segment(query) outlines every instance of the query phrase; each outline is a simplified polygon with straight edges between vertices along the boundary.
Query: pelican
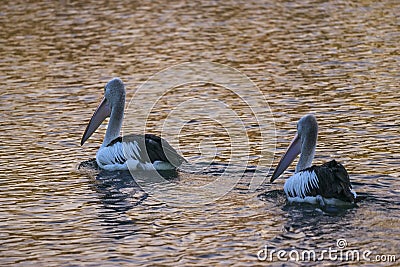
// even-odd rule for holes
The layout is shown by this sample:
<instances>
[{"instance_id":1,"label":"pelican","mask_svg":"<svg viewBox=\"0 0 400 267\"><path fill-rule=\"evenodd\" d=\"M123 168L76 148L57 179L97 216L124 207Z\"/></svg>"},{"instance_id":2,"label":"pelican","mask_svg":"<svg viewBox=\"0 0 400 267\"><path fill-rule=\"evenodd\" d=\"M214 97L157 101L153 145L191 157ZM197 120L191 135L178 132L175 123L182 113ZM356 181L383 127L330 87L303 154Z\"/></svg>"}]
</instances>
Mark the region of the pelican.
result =
<instances>
[{"instance_id":1,"label":"pelican","mask_svg":"<svg viewBox=\"0 0 400 267\"><path fill-rule=\"evenodd\" d=\"M100 168L111 171L120 170L128 170L128 165L130 170L174 170L187 160L180 156L177 152L167 141L155 135L151 134L140 135L136 134L129 135L122 137L119 136L122 125L125 101L125 87L122 81L118 78L114 78L107 83L104 90L104 98L93 115L88 124L81 140L81 146L88 139L107 117L110 117L109 122L103 142L96 155L96 162Z\"/></svg>"},{"instance_id":2,"label":"pelican","mask_svg":"<svg viewBox=\"0 0 400 267\"><path fill-rule=\"evenodd\" d=\"M300 157L295 170L295 174L288 178L284 185L284 191L288 199L289 203L298 202L304 202L313 204L339 206L353 205L356 198L356 194L352 189L348 174L343 165L333 160L326 163L320 166L311 166L315 153L317 139L318 127L317 120L312 114L308 114L300 119L297 125L297 133L281 159L271 178L270 183L274 181L283 173L300 153Z\"/></svg>"}]
</instances>

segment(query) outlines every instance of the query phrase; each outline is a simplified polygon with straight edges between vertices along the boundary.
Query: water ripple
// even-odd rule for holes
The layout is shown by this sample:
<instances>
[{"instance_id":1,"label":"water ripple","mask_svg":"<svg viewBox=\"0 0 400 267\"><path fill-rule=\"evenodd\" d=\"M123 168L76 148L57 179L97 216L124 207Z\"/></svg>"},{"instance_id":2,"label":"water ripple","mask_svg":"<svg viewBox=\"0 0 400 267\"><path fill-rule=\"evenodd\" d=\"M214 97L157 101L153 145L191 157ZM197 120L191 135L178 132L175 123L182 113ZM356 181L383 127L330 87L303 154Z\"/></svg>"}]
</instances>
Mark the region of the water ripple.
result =
<instances>
[{"instance_id":1,"label":"water ripple","mask_svg":"<svg viewBox=\"0 0 400 267\"><path fill-rule=\"evenodd\" d=\"M0 107L2 135L0 146L0 240L0 258L3 265L129 265L182 265L203 266L226 265L258 265L257 252L266 245L273 249L325 249L335 246L337 238L347 239L349 249L371 249L376 254L396 254L399 250L400 167L399 124L399 65L398 46L400 39L398 19L400 7L398 1L360 2L282 1L212 1L133 3L127 1L47 2L1 1L0 23L2 27L0 34ZM309 206L287 206L282 195L283 178L272 184L264 183L255 193L247 190L254 167L261 159L271 156L273 148L264 149L259 131L269 125L255 120L251 110L236 97L217 85L202 83L180 86L159 101L150 115L149 131L157 133L173 106L196 97L221 100L246 122L246 132L249 136L250 166L240 178L236 187L220 199L204 206L184 209L170 206L140 189L128 175L76 171L78 164L94 156L105 130L103 125L84 147L78 146L84 127L101 97L105 81L119 75L126 83L129 97L153 74L179 63L199 60L225 64L244 73L262 90L274 115L277 138L277 157L283 153L294 133L297 120L306 113L315 112L320 126L316 164L335 158L347 167L356 190L362 198L357 207L342 211L325 211ZM185 169L179 173L180 180L174 182L196 187L220 176L233 155L242 155L247 147L233 152L225 128L233 123L229 120L217 123L194 111L188 114L181 140L174 140L185 155L204 171L202 176ZM337 262L324 261L317 264L330 265ZM358 262L340 262L355 266ZM269 165L262 173L267 176Z\"/></svg>"}]
</instances>

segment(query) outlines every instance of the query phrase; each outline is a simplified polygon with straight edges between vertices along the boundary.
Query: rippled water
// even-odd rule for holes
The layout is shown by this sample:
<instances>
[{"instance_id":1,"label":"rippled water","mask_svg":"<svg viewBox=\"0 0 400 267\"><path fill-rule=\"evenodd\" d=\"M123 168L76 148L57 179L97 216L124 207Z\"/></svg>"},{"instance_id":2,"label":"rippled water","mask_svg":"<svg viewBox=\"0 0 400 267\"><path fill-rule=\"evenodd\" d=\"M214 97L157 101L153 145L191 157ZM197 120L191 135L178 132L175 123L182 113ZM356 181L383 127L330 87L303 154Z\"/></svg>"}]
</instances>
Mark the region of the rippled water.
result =
<instances>
[{"instance_id":1,"label":"rippled water","mask_svg":"<svg viewBox=\"0 0 400 267\"><path fill-rule=\"evenodd\" d=\"M400 255L400 195L399 80L400 5L398 1L364 1L357 3L342 1L265 1L210 1L133 3L129 1L45 2L0 2L0 56L1 93L0 206L0 261L2 265L145 265L246 265L268 264L257 259L257 253L267 245L269 249L296 250L337 248L336 239L346 238L348 250L371 250L373 259L378 255ZM151 76L180 62L213 62L234 68L250 78L267 99L275 124L257 121L240 97L206 81L178 86L158 101L149 117L147 130L158 133L170 112L180 103L193 99L203 99L180 120L170 120L168 130L186 120L178 140L170 140L194 165L185 166L171 182L195 188L223 174L231 158L249 155L248 172L235 164L228 174L239 182L225 197L206 204L182 207L171 205L139 189L128 173L92 173L77 171L78 164L94 156L104 134L104 126L81 148L79 144L84 128L102 95L104 85L111 77L119 76L126 82L128 100ZM271 185L266 181L255 191L249 190L249 182L255 172L267 176L272 158L275 137L262 139L262 131L270 133L276 128L276 148L275 164L294 134L296 121L309 111L315 113L321 125L315 164L334 158L342 162L349 171L355 189L363 199L356 208L332 212L306 206L286 206L282 196L283 178ZM226 110L233 110L243 122L250 141L238 149L232 145L228 130L236 125L231 117L222 112L219 120L207 119L207 115L219 112L225 108L204 106L205 114L201 114L200 103L212 103L213 99L225 103ZM135 118L134 107L142 108L144 99L129 105L129 120L133 131L143 127ZM333 261L325 258L324 264L358 265L356 261ZM254 169L264 159L266 167ZM300 262L307 265L323 264L319 262ZM377 265L363 260L364 265ZM284 264L274 258L276 265Z\"/></svg>"}]
</instances>

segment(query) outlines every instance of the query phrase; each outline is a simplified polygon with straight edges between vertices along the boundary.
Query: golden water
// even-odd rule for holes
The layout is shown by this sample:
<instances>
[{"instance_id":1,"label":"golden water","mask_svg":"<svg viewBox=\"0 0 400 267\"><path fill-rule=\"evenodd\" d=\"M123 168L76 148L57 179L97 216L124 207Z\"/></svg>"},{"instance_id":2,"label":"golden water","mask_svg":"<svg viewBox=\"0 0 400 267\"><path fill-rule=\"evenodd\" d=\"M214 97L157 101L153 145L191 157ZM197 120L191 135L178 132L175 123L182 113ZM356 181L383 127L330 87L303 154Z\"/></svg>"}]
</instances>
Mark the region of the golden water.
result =
<instances>
[{"instance_id":1,"label":"golden water","mask_svg":"<svg viewBox=\"0 0 400 267\"><path fill-rule=\"evenodd\" d=\"M1 133L0 156L0 265L42 265L49 266L72 265L130 266L183 265L211 266L220 265L248 266L268 263L257 260L257 252L266 245L272 249L320 249L336 248L336 239L347 239L349 249L370 250L375 254L400 256L400 135L399 50L400 36L399 1L362 1L358 3L342 1L155 1L142 3L127 1L46 2L4 1L0 3L0 86ZM178 87L158 102L151 114L148 129L157 133L168 113L181 103L190 99L219 99L248 123L249 144L232 151L226 129L233 125L231 119L209 120L196 109L186 109L185 118L195 117L194 123L185 124L178 141L170 139L191 162L207 162L208 158L199 159L201 154L217 151L215 168L203 173L181 172L179 184L202 184L202 179L215 179L231 157L249 151L251 168L263 160L272 160L271 149L275 147L275 134L270 141L261 139L261 130L276 131L277 152L274 165L294 134L297 120L306 113L316 113L320 129L315 164L334 158L342 162L349 171L355 190L364 198L356 208L330 214L311 207L288 207L269 193L282 189L284 178L268 185L269 164L260 170L268 178L254 193L242 179L225 197L203 205L178 207L144 194L128 178L94 176L76 171L77 164L94 156L104 134L102 126L82 148L79 144L86 124L102 96L104 84L116 75L126 82L128 100L152 75L183 62L213 62L236 69L251 79L268 101L276 125L254 125L249 110L240 99L214 84L196 83ZM141 108L144 102L130 104L129 118L136 127L133 107ZM350 262L324 260L324 264L359 264ZM257 197L264 192L271 197ZM269 142L264 148L260 141ZM323 263L301 262L310 265Z\"/></svg>"}]
</instances>

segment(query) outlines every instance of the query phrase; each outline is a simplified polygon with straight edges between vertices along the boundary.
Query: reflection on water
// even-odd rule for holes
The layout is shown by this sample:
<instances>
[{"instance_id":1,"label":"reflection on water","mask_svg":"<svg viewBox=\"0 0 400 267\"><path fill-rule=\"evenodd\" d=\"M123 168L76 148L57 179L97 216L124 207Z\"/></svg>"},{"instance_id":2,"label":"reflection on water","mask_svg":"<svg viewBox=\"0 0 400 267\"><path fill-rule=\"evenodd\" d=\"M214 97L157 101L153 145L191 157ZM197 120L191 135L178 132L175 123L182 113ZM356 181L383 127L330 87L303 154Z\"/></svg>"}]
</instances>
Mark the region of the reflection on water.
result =
<instances>
[{"instance_id":1,"label":"reflection on water","mask_svg":"<svg viewBox=\"0 0 400 267\"><path fill-rule=\"evenodd\" d=\"M400 5L398 1L327 2L326 1L213 1L132 3L128 1L46 2L1 2L0 63L1 86L0 101L2 136L0 147L0 205L0 262L4 265L23 265L28 264L52 266L67 265L188 265L211 266L221 263L225 265L257 265L257 252L267 244L271 249L325 249L336 246L336 239L345 238L349 249L372 250L374 255L399 253L400 164L399 125L399 21ZM102 141L104 126L81 148L78 143L85 126L103 93L102 89L109 78L118 76L127 83L127 99L152 75L175 64L196 61L212 61L235 68L247 76L262 90L274 115L278 157L282 154L296 128L295 124L302 115L311 112L316 113L320 128L315 163L319 164L332 158L342 162L349 171L356 191L364 198L356 208L335 212L324 211L308 206L286 206L280 194L285 179L279 179L276 184L264 183L255 193L248 190L257 162L271 156L270 146L264 152L259 125L253 124L251 112L239 99L216 84L201 83L178 86L158 102L151 114L148 130L157 134L171 108L184 101L203 97L221 100L243 120L248 120L246 131L249 137L250 165L246 172L239 168L230 175L239 182L227 195L206 205L183 208L169 205L137 187L129 175L88 173L77 171L77 164L93 157ZM226 130L229 120L209 120L193 108L178 140L167 140L179 146L181 152L202 171L184 168L172 182L196 188L219 177L224 171L232 155L240 155L248 146L233 152ZM266 175L270 169L268 163L262 171ZM269 198L256 197L266 191ZM132 103L137 110L144 104ZM131 115L132 125L138 127ZM327 265L338 262L324 261ZM359 262L342 262L355 265Z\"/></svg>"}]
</instances>

